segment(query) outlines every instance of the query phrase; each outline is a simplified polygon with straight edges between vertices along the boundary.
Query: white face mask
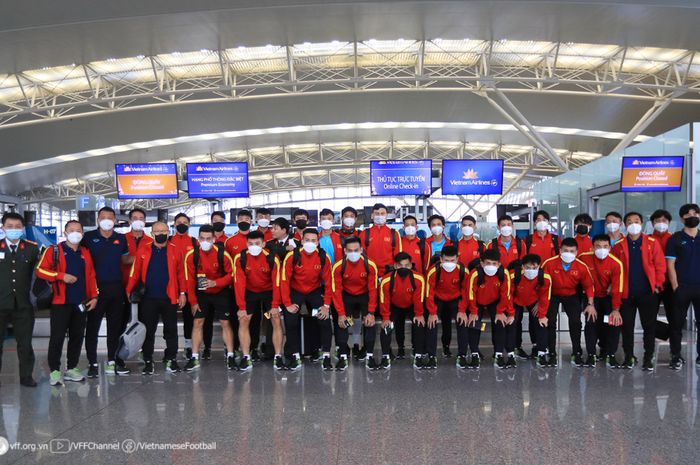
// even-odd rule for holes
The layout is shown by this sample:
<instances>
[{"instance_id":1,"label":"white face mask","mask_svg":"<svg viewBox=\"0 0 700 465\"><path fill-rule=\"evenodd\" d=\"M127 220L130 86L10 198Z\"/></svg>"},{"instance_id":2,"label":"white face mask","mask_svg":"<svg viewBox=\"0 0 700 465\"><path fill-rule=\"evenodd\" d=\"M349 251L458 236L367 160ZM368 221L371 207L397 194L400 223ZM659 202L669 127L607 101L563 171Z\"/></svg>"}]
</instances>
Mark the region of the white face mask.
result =
<instances>
[{"instance_id":1,"label":"white face mask","mask_svg":"<svg viewBox=\"0 0 700 465\"><path fill-rule=\"evenodd\" d=\"M543 220L539 221L538 221L535 226L537 231L544 232L542 231L547 231L549 223L547 221Z\"/></svg>"},{"instance_id":2,"label":"white face mask","mask_svg":"<svg viewBox=\"0 0 700 465\"><path fill-rule=\"evenodd\" d=\"M374 224L378 225L382 225L386 224L387 218L386 216L380 215L376 215L373 219Z\"/></svg>"},{"instance_id":3,"label":"white face mask","mask_svg":"<svg viewBox=\"0 0 700 465\"><path fill-rule=\"evenodd\" d=\"M114 227L114 223L115 222L110 219L104 219L99 221L99 227L104 231L111 231Z\"/></svg>"},{"instance_id":4,"label":"white face mask","mask_svg":"<svg viewBox=\"0 0 700 465\"><path fill-rule=\"evenodd\" d=\"M523 273L523 274L527 280L533 280L537 278L539 274L539 269L525 269Z\"/></svg>"},{"instance_id":5,"label":"white face mask","mask_svg":"<svg viewBox=\"0 0 700 465\"><path fill-rule=\"evenodd\" d=\"M261 246L256 245L252 245L248 247L248 252L253 256L257 256L261 254L263 249Z\"/></svg>"},{"instance_id":6,"label":"white face mask","mask_svg":"<svg viewBox=\"0 0 700 465\"><path fill-rule=\"evenodd\" d=\"M342 219L344 226L348 228L352 228L355 224L355 218L351 217L346 217Z\"/></svg>"},{"instance_id":7,"label":"white face mask","mask_svg":"<svg viewBox=\"0 0 700 465\"><path fill-rule=\"evenodd\" d=\"M346 256L349 261L354 263L359 261L361 257L361 252L348 252L346 255Z\"/></svg>"},{"instance_id":8,"label":"white face mask","mask_svg":"<svg viewBox=\"0 0 700 465\"><path fill-rule=\"evenodd\" d=\"M493 276L497 273L498 269L498 266L492 265L487 265L483 267L484 271L487 276Z\"/></svg>"},{"instance_id":9,"label":"white face mask","mask_svg":"<svg viewBox=\"0 0 700 465\"><path fill-rule=\"evenodd\" d=\"M66 238L68 242L74 245L79 245L83 237L83 234L79 232L71 232L66 235Z\"/></svg>"},{"instance_id":10,"label":"white face mask","mask_svg":"<svg viewBox=\"0 0 700 465\"><path fill-rule=\"evenodd\" d=\"M572 263L575 259L576 258L576 254L571 252L562 252L560 256L563 262L567 264L568 264Z\"/></svg>"},{"instance_id":11,"label":"white face mask","mask_svg":"<svg viewBox=\"0 0 700 465\"><path fill-rule=\"evenodd\" d=\"M600 248L595 250L595 254L598 259L603 260L609 255L610 249L606 248Z\"/></svg>"},{"instance_id":12,"label":"white face mask","mask_svg":"<svg viewBox=\"0 0 700 465\"><path fill-rule=\"evenodd\" d=\"M462 226L462 231L463 235L468 237L473 235L474 234L474 230L473 227L469 226L464 226L463 228Z\"/></svg>"},{"instance_id":13,"label":"white face mask","mask_svg":"<svg viewBox=\"0 0 700 465\"><path fill-rule=\"evenodd\" d=\"M266 228L270 225L270 220L266 218L262 218L256 221L259 227Z\"/></svg>"},{"instance_id":14,"label":"white face mask","mask_svg":"<svg viewBox=\"0 0 700 465\"><path fill-rule=\"evenodd\" d=\"M408 236L415 236L417 231L417 228L414 226L406 226L404 229L405 234Z\"/></svg>"},{"instance_id":15,"label":"white face mask","mask_svg":"<svg viewBox=\"0 0 700 465\"><path fill-rule=\"evenodd\" d=\"M207 252L212 249L213 244L212 242L204 241L200 241L200 246L202 251Z\"/></svg>"},{"instance_id":16,"label":"white face mask","mask_svg":"<svg viewBox=\"0 0 700 465\"><path fill-rule=\"evenodd\" d=\"M333 224L334 223L330 220L322 220L320 223L321 228L324 230L329 230L332 228Z\"/></svg>"},{"instance_id":17,"label":"white face mask","mask_svg":"<svg viewBox=\"0 0 700 465\"><path fill-rule=\"evenodd\" d=\"M437 236L442 234L444 230L444 227L442 226L436 225L431 228L431 231L433 235Z\"/></svg>"},{"instance_id":18,"label":"white face mask","mask_svg":"<svg viewBox=\"0 0 700 465\"><path fill-rule=\"evenodd\" d=\"M135 231L143 231L143 230L145 227L145 222L140 220L134 220L131 225L132 230Z\"/></svg>"},{"instance_id":19,"label":"white face mask","mask_svg":"<svg viewBox=\"0 0 700 465\"><path fill-rule=\"evenodd\" d=\"M500 235L505 236L503 237L508 237L512 235L513 229L511 226L504 226L500 228Z\"/></svg>"},{"instance_id":20,"label":"white face mask","mask_svg":"<svg viewBox=\"0 0 700 465\"><path fill-rule=\"evenodd\" d=\"M453 262L443 262L441 265L443 269L447 272L451 272L455 270L457 266L457 263Z\"/></svg>"},{"instance_id":21,"label":"white face mask","mask_svg":"<svg viewBox=\"0 0 700 465\"><path fill-rule=\"evenodd\" d=\"M620 229L620 224L618 223L612 222L607 224L606 225L606 230L611 233L615 233L619 231Z\"/></svg>"},{"instance_id":22,"label":"white face mask","mask_svg":"<svg viewBox=\"0 0 700 465\"><path fill-rule=\"evenodd\" d=\"M315 243L311 242L305 242L303 245L303 249L308 253L312 253L317 250L317 246Z\"/></svg>"},{"instance_id":23,"label":"white face mask","mask_svg":"<svg viewBox=\"0 0 700 465\"><path fill-rule=\"evenodd\" d=\"M669 224L664 222L659 222L654 224L654 228L657 232L662 233L663 233L667 232L669 228Z\"/></svg>"},{"instance_id":24,"label":"white face mask","mask_svg":"<svg viewBox=\"0 0 700 465\"><path fill-rule=\"evenodd\" d=\"M637 223L633 223L628 226L627 225L627 230L628 234L635 235L637 235L641 233L642 229L642 225Z\"/></svg>"}]
</instances>

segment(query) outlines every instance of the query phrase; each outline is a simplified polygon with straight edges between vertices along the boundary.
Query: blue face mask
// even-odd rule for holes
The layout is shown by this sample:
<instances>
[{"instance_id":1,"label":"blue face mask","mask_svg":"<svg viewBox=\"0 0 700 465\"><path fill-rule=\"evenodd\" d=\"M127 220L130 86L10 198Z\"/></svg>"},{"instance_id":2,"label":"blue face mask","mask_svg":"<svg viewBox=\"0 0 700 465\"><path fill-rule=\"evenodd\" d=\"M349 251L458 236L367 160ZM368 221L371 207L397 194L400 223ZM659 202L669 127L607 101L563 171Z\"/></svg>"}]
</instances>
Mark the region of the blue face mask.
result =
<instances>
[{"instance_id":1,"label":"blue face mask","mask_svg":"<svg viewBox=\"0 0 700 465\"><path fill-rule=\"evenodd\" d=\"M23 229L6 229L5 231L7 239L14 241L18 240L22 237L23 233Z\"/></svg>"}]
</instances>

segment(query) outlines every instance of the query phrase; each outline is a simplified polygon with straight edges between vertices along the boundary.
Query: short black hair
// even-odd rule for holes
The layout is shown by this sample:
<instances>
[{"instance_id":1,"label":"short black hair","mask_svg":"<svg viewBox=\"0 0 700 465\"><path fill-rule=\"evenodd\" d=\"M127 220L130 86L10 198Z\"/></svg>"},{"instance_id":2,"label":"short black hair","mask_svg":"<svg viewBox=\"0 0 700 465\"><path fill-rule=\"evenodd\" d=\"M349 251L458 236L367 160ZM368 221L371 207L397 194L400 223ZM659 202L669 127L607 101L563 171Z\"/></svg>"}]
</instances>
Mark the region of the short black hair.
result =
<instances>
[{"instance_id":1,"label":"short black hair","mask_svg":"<svg viewBox=\"0 0 700 465\"><path fill-rule=\"evenodd\" d=\"M246 237L247 240L261 239L264 243L264 238L265 236L263 232L258 230L253 230L248 233Z\"/></svg>"},{"instance_id":2,"label":"short black hair","mask_svg":"<svg viewBox=\"0 0 700 465\"><path fill-rule=\"evenodd\" d=\"M214 233L214 230L213 225L209 224L205 224L199 227L199 233Z\"/></svg>"},{"instance_id":3,"label":"short black hair","mask_svg":"<svg viewBox=\"0 0 700 465\"><path fill-rule=\"evenodd\" d=\"M578 249L578 244L575 238L569 237L562 240L561 247L574 247Z\"/></svg>"},{"instance_id":4,"label":"short black hair","mask_svg":"<svg viewBox=\"0 0 700 465\"><path fill-rule=\"evenodd\" d=\"M325 216L330 215L334 217L335 214L334 213L331 209L327 208L323 208L319 213L319 219L321 216Z\"/></svg>"},{"instance_id":5,"label":"short black hair","mask_svg":"<svg viewBox=\"0 0 700 465\"><path fill-rule=\"evenodd\" d=\"M507 220L511 222L513 222L513 220L511 216L506 214L501 216L497 219L497 225L500 225L501 221Z\"/></svg>"},{"instance_id":6,"label":"short black hair","mask_svg":"<svg viewBox=\"0 0 700 465\"><path fill-rule=\"evenodd\" d=\"M394 262L397 263L402 262L400 261L407 260L412 261L411 256L411 255L406 252L400 252L394 256Z\"/></svg>"},{"instance_id":7,"label":"short black hair","mask_svg":"<svg viewBox=\"0 0 700 465\"><path fill-rule=\"evenodd\" d=\"M73 219L71 220L70 220L65 223L64 230L65 231L70 224L77 224L81 226L82 229L82 224L77 220Z\"/></svg>"},{"instance_id":8,"label":"short black hair","mask_svg":"<svg viewBox=\"0 0 700 465\"><path fill-rule=\"evenodd\" d=\"M531 254L526 254L520 261L522 265L529 264L531 264L540 265L542 261L540 256L538 254L530 253Z\"/></svg>"},{"instance_id":9,"label":"short black hair","mask_svg":"<svg viewBox=\"0 0 700 465\"><path fill-rule=\"evenodd\" d=\"M306 216L307 219L311 218L310 217L309 213L307 210L299 208L298 208L296 209L295 209L292 215L292 218L295 218L297 216Z\"/></svg>"},{"instance_id":10,"label":"short black hair","mask_svg":"<svg viewBox=\"0 0 700 465\"><path fill-rule=\"evenodd\" d=\"M236 218L240 218L242 216L247 216L251 218L252 220L252 213L250 210L246 209L242 209L238 211L236 215Z\"/></svg>"},{"instance_id":11,"label":"short black hair","mask_svg":"<svg viewBox=\"0 0 700 465\"><path fill-rule=\"evenodd\" d=\"M271 215L272 213L271 209L265 207L261 207L256 209L256 214Z\"/></svg>"},{"instance_id":12,"label":"short black hair","mask_svg":"<svg viewBox=\"0 0 700 465\"><path fill-rule=\"evenodd\" d=\"M7 220L20 220L23 226L25 225L24 217L18 213L14 212L7 212L3 214L2 218L2 222L3 226L5 224Z\"/></svg>"},{"instance_id":13,"label":"short black hair","mask_svg":"<svg viewBox=\"0 0 700 465\"><path fill-rule=\"evenodd\" d=\"M146 211L144 209L140 208L136 207L138 208L134 208L129 212L128 217L130 219L132 219L132 215L137 212L142 213L145 219L146 215Z\"/></svg>"},{"instance_id":14,"label":"short black hair","mask_svg":"<svg viewBox=\"0 0 700 465\"><path fill-rule=\"evenodd\" d=\"M279 217L274 219L271 223L272 225L276 225L282 229L284 229L288 235L290 228L290 221L283 217Z\"/></svg>"},{"instance_id":15,"label":"short black hair","mask_svg":"<svg viewBox=\"0 0 700 465\"><path fill-rule=\"evenodd\" d=\"M549 221L550 219L550 215L547 211L543 210L539 210L534 213L533 218L534 219L541 215L542 216L547 220Z\"/></svg>"},{"instance_id":16,"label":"short black hair","mask_svg":"<svg viewBox=\"0 0 700 465\"><path fill-rule=\"evenodd\" d=\"M445 219L442 215L434 214L430 216L427 221L428 225L434 220L440 220L443 226L445 225Z\"/></svg>"},{"instance_id":17,"label":"short black hair","mask_svg":"<svg viewBox=\"0 0 700 465\"><path fill-rule=\"evenodd\" d=\"M623 223L625 223L626 225L627 220L632 216L637 216L639 217L641 222L644 222L644 218L642 214L638 212L634 211L630 211L632 212L629 212L624 215Z\"/></svg>"},{"instance_id":18,"label":"short black hair","mask_svg":"<svg viewBox=\"0 0 700 465\"><path fill-rule=\"evenodd\" d=\"M458 254L458 248L454 246L450 245L451 246L444 246L441 251L440 255L443 257L448 257L457 256Z\"/></svg>"},{"instance_id":19,"label":"short black hair","mask_svg":"<svg viewBox=\"0 0 700 465\"><path fill-rule=\"evenodd\" d=\"M581 214L576 215L574 219L574 224L578 224L580 223L588 225L592 225L593 224L593 220L591 216L589 214L585 213L581 213Z\"/></svg>"},{"instance_id":20,"label":"short black hair","mask_svg":"<svg viewBox=\"0 0 700 465\"><path fill-rule=\"evenodd\" d=\"M116 217L116 213L114 209L110 207L106 206L101 208L98 210L98 216L102 213L104 212L111 213Z\"/></svg>"},{"instance_id":21,"label":"short black hair","mask_svg":"<svg viewBox=\"0 0 700 465\"><path fill-rule=\"evenodd\" d=\"M384 209L388 211L387 206L382 203L375 203L372 208L372 210L373 212L383 208Z\"/></svg>"},{"instance_id":22,"label":"short black hair","mask_svg":"<svg viewBox=\"0 0 700 465\"><path fill-rule=\"evenodd\" d=\"M210 220L213 221L213 219L215 216L219 216L225 219L223 220L226 221L226 215L224 211L213 211L210 216Z\"/></svg>"},{"instance_id":23,"label":"short black hair","mask_svg":"<svg viewBox=\"0 0 700 465\"><path fill-rule=\"evenodd\" d=\"M305 235L310 234L314 235L318 237L319 235L319 233L317 229L315 228L307 228L303 230L302 235L302 239Z\"/></svg>"},{"instance_id":24,"label":"short black hair","mask_svg":"<svg viewBox=\"0 0 700 465\"><path fill-rule=\"evenodd\" d=\"M355 236L351 236L345 239L345 246L347 247L348 244L351 244L356 243L361 245L361 241L359 237Z\"/></svg>"},{"instance_id":25,"label":"short black hair","mask_svg":"<svg viewBox=\"0 0 700 465\"><path fill-rule=\"evenodd\" d=\"M652 213L650 217L650 221L653 223L656 219L663 218L665 218L669 223L672 221L672 217L670 213L666 210L662 209L658 209Z\"/></svg>"},{"instance_id":26,"label":"short black hair","mask_svg":"<svg viewBox=\"0 0 700 465\"><path fill-rule=\"evenodd\" d=\"M354 208L350 206L347 206L343 208L341 212L341 216L343 216L346 214L344 213L351 212L356 218L358 215L357 210Z\"/></svg>"},{"instance_id":27,"label":"short black hair","mask_svg":"<svg viewBox=\"0 0 700 465\"><path fill-rule=\"evenodd\" d=\"M403 223L404 223L408 220L413 220L417 223L418 222L416 217L412 215L406 215L403 219Z\"/></svg>"},{"instance_id":28,"label":"short black hair","mask_svg":"<svg viewBox=\"0 0 700 465\"><path fill-rule=\"evenodd\" d=\"M180 212L182 213L179 213L175 216L173 221L175 222L180 218L185 218L189 222L191 221L189 216L187 214Z\"/></svg>"},{"instance_id":29,"label":"short black hair","mask_svg":"<svg viewBox=\"0 0 700 465\"><path fill-rule=\"evenodd\" d=\"M609 216L612 216L622 221L623 217L622 216L619 212L615 211L611 211L605 214L604 218L606 218Z\"/></svg>"},{"instance_id":30,"label":"short black hair","mask_svg":"<svg viewBox=\"0 0 700 465\"><path fill-rule=\"evenodd\" d=\"M480 260L482 261L489 260L500 261L500 253L498 249L496 248L490 248L492 249L487 249L483 251L480 255Z\"/></svg>"},{"instance_id":31,"label":"short black hair","mask_svg":"<svg viewBox=\"0 0 700 465\"><path fill-rule=\"evenodd\" d=\"M472 215L467 215L463 217L462 217L461 221L471 221L476 224L477 221L476 220Z\"/></svg>"},{"instance_id":32,"label":"short black hair","mask_svg":"<svg viewBox=\"0 0 700 465\"><path fill-rule=\"evenodd\" d=\"M681 206L679 210L679 216L682 217L687 214L692 210L696 212L696 213L700 213L700 208L697 204L693 203L689 203Z\"/></svg>"},{"instance_id":33,"label":"short black hair","mask_svg":"<svg viewBox=\"0 0 700 465\"><path fill-rule=\"evenodd\" d=\"M611 243L610 237L606 234L598 234L593 237L592 242L594 244L597 242L602 241L607 242L608 244L612 244Z\"/></svg>"}]
</instances>

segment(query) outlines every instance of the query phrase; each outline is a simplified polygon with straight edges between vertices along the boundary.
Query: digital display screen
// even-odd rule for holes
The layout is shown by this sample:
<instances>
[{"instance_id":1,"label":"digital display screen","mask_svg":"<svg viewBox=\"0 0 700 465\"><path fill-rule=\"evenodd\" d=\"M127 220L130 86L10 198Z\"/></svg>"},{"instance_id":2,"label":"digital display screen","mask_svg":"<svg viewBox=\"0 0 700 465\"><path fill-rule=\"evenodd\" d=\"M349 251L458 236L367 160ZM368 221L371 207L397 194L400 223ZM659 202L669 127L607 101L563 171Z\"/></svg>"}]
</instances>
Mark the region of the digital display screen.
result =
<instances>
[{"instance_id":1,"label":"digital display screen","mask_svg":"<svg viewBox=\"0 0 700 465\"><path fill-rule=\"evenodd\" d=\"M224 198L249 197L248 162L218 162L216 163L187 163L187 172L188 194L190 198Z\"/></svg>"},{"instance_id":2,"label":"digital display screen","mask_svg":"<svg viewBox=\"0 0 700 465\"><path fill-rule=\"evenodd\" d=\"M502 195L503 185L504 160L493 160L443 160L442 169L442 195Z\"/></svg>"},{"instance_id":3,"label":"digital display screen","mask_svg":"<svg viewBox=\"0 0 700 465\"><path fill-rule=\"evenodd\" d=\"M178 199L178 191L177 165L174 163L163 163L159 164L115 164L117 190L119 199Z\"/></svg>"},{"instance_id":4,"label":"digital display screen","mask_svg":"<svg viewBox=\"0 0 700 465\"><path fill-rule=\"evenodd\" d=\"M371 195L376 196L413 195L431 195L432 160L376 160L370 162L370 173Z\"/></svg>"},{"instance_id":5,"label":"digital display screen","mask_svg":"<svg viewBox=\"0 0 700 465\"><path fill-rule=\"evenodd\" d=\"M623 157L622 162L620 192L677 192L682 190L684 160L684 156L665 156L663 157Z\"/></svg>"}]
</instances>

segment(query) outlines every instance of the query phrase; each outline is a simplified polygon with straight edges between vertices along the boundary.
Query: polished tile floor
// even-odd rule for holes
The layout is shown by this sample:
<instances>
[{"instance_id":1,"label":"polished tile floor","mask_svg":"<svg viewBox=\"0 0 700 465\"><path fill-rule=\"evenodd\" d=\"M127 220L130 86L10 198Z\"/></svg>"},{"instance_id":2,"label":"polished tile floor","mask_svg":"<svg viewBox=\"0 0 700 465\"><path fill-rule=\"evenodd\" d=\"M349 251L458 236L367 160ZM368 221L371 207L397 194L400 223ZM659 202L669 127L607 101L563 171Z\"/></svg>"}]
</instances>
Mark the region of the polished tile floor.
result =
<instances>
[{"instance_id":1,"label":"polished tile floor","mask_svg":"<svg viewBox=\"0 0 700 465\"><path fill-rule=\"evenodd\" d=\"M106 377L57 388L49 387L45 340L36 340L38 389L21 388L17 383L17 365L13 341L7 340L0 382L0 435L24 450L13 449L0 456L0 464L19 463L88 464L349 464L570 464L700 464L698 416L698 369L694 364L694 347L684 347L689 364L679 373L660 365L653 374L635 370L580 369L563 362L558 369L537 369L532 362L522 362L516 370L498 371L488 364L477 372L456 370L453 359L441 359L438 371L413 371L408 360L397 361L389 372L368 372L355 362L346 373L323 373L317 364L307 364L300 373L274 373L269 363L256 366L250 375L226 371L221 350L195 374L166 375L158 363L156 376L141 376L138 362L129 364L140 373L124 377ZM668 361L668 345L658 347L660 360ZM562 341L559 354L568 355L567 343Z\"/></svg>"}]
</instances>

